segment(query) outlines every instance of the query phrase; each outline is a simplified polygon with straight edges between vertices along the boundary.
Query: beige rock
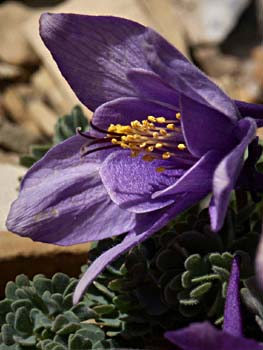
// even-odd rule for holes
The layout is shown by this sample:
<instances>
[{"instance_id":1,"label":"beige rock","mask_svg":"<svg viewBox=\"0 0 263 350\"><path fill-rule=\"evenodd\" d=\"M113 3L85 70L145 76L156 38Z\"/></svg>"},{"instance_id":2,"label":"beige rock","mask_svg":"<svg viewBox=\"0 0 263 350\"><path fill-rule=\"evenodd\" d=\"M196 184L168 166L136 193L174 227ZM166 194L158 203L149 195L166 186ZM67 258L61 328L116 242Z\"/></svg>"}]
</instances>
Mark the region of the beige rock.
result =
<instances>
[{"instance_id":1,"label":"beige rock","mask_svg":"<svg viewBox=\"0 0 263 350\"><path fill-rule=\"evenodd\" d=\"M39 136L33 134L22 126L16 125L3 118L0 121L0 146L5 149L9 151L20 153L24 153L28 152L29 145L39 142Z\"/></svg>"},{"instance_id":2,"label":"beige rock","mask_svg":"<svg viewBox=\"0 0 263 350\"><path fill-rule=\"evenodd\" d=\"M33 85L38 93L46 100L47 100L57 113L59 115L63 115L69 113L72 107L72 103L67 99L63 95L56 85L53 79L50 74L43 65L40 70L39 70L33 75L31 80Z\"/></svg>"},{"instance_id":3,"label":"beige rock","mask_svg":"<svg viewBox=\"0 0 263 350\"><path fill-rule=\"evenodd\" d=\"M11 203L14 201L18 194L19 182L19 178L25 174L26 168L16 165L6 164L0 163L0 230L5 230L5 222ZM0 246L1 248L1 243Z\"/></svg>"},{"instance_id":4,"label":"beige rock","mask_svg":"<svg viewBox=\"0 0 263 350\"><path fill-rule=\"evenodd\" d=\"M0 62L0 81L10 81L21 79L21 78L26 76L27 74L27 72L23 69L19 67L3 62Z\"/></svg>"},{"instance_id":5,"label":"beige rock","mask_svg":"<svg viewBox=\"0 0 263 350\"><path fill-rule=\"evenodd\" d=\"M10 232L2 231L0 234L0 263L4 260L12 259L18 257L36 257L52 255L64 253L70 253L75 254L84 253L86 254L88 250L90 245L89 243L81 244L65 247L45 243L35 242L28 238L22 237Z\"/></svg>"},{"instance_id":6,"label":"beige rock","mask_svg":"<svg viewBox=\"0 0 263 350\"><path fill-rule=\"evenodd\" d=\"M32 100L28 105L28 110L31 117L31 118L39 128L44 134L50 137L52 137L54 133L54 128L57 118L57 117L56 113L52 110L40 100Z\"/></svg>"},{"instance_id":7,"label":"beige rock","mask_svg":"<svg viewBox=\"0 0 263 350\"><path fill-rule=\"evenodd\" d=\"M22 126L26 129L36 137L40 137L40 132L39 128L30 118L27 106L29 101L33 98L35 94L33 90L30 85L24 84L17 84L7 88L2 96L2 104L5 109L13 120L21 126Z\"/></svg>"},{"instance_id":8,"label":"beige rock","mask_svg":"<svg viewBox=\"0 0 263 350\"><path fill-rule=\"evenodd\" d=\"M20 274L25 274L31 278L35 275L41 273L51 278L56 272L63 272L71 276L79 276L81 266L87 262L87 255L89 248L89 244L82 244L69 247L61 247L42 243L34 242L27 238L22 238L14 234L3 231L0 234L0 267L1 271L0 288L0 299L4 298L4 289L7 282L15 279L16 276Z\"/></svg>"},{"instance_id":9,"label":"beige rock","mask_svg":"<svg viewBox=\"0 0 263 350\"><path fill-rule=\"evenodd\" d=\"M0 10L0 58L7 63L21 65L30 64L30 65L38 63L38 58L34 53L23 34L22 27L27 19L32 15L31 11L20 3L18 2L10 1L1 5Z\"/></svg>"}]
</instances>

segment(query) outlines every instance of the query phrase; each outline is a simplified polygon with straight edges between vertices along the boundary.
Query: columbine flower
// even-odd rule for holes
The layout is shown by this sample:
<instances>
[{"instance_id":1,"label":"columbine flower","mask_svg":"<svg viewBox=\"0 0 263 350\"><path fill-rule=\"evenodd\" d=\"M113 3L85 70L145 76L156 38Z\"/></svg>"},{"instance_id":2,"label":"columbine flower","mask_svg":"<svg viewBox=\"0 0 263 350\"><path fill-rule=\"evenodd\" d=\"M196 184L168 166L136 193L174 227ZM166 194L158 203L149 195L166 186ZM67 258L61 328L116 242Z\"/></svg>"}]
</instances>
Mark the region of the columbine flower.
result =
<instances>
[{"instance_id":1,"label":"columbine flower","mask_svg":"<svg viewBox=\"0 0 263 350\"><path fill-rule=\"evenodd\" d=\"M244 151L255 137L256 123L261 124L260 115L263 109L259 106L233 101L179 52L157 33L137 23L122 18L85 16L69 14L44 14L41 19L41 36L57 63L60 70L82 102L94 112L92 130L86 134L81 133L56 146L41 160L32 167L23 180L19 197L12 207L7 222L8 229L36 240L66 245L87 241L98 240L128 232L122 243L109 250L93 263L78 285L75 296L76 302L84 289L102 270L107 264L122 253L150 236L178 214L212 192L213 196L210 207L212 228L216 231L222 226L231 190L236 186L243 163ZM253 176L257 177L252 164Z\"/></svg>"},{"instance_id":2,"label":"columbine flower","mask_svg":"<svg viewBox=\"0 0 263 350\"><path fill-rule=\"evenodd\" d=\"M221 350L263 350L263 344L244 337L242 331L242 326L240 306L239 287L239 267L238 260L234 257L227 293L224 316L224 321L223 330L218 330L208 322L192 324L186 328L179 330L166 332L165 337L170 341L178 346L183 350L208 350L212 349Z\"/></svg>"}]
</instances>

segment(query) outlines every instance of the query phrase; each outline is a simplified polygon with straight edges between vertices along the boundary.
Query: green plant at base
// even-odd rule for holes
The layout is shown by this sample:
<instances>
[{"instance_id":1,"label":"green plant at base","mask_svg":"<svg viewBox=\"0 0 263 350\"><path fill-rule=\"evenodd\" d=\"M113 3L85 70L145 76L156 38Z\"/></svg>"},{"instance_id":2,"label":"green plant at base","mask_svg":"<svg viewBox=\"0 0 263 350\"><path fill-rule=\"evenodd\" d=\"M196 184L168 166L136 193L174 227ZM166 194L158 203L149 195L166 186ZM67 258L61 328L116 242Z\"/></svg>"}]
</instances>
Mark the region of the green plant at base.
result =
<instances>
[{"instance_id":1,"label":"green plant at base","mask_svg":"<svg viewBox=\"0 0 263 350\"><path fill-rule=\"evenodd\" d=\"M0 302L0 323L1 327L0 340L0 349L5 350L9 349L14 350L30 349L53 350L65 350L104 349L111 348L119 344L113 338L121 328L121 323L109 309L106 304L104 310L96 308L98 302L91 300L86 296L85 300L76 305L72 305L72 299L73 291L77 283L76 278L70 278L66 275L61 273L57 273L50 280L42 275L38 275L31 281L24 275L19 275L14 282L9 282L6 287L6 298ZM104 297L104 293L101 291L97 293L97 299L101 301ZM107 321L102 323L103 317L107 313ZM116 333L109 336L109 332Z\"/></svg>"},{"instance_id":2,"label":"green plant at base","mask_svg":"<svg viewBox=\"0 0 263 350\"><path fill-rule=\"evenodd\" d=\"M134 248L124 257L107 268L99 278L101 283L116 293L119 302L118 307L124 315L122 319L125 321L123 331L128 338L137 337L146 338L162 334L164 330L178 328L196 321L208 320L219 325L223 322L223 312L227 286L233 255L238 254L241 259L241 275L242 281L253 275L253 259L258 242L260 231L260 217L261 207L254 205L249 205L237 214L232 208L228 213L226 223L222 230L218 233L211 232L208 211L204 209L199 213L195 210L179 218L172 224L153 236L142 244ZM89 256L92 261L105 250L118 242L118 238L99 242ZM111 273L112 269L117 272L115 278Z\"/></svg>"}]
</instances>

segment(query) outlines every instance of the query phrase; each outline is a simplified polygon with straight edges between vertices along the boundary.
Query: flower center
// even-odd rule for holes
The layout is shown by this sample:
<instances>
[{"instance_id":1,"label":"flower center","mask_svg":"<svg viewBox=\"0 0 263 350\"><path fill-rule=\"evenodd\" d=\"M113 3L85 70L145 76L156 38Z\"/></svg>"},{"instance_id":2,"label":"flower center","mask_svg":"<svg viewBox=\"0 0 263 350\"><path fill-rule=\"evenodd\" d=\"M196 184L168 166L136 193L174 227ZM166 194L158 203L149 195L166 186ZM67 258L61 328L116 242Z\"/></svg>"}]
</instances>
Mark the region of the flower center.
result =
<instances>
[{"instance_id":1,"label":"flower center","mask_svg":"<svg viewBox=\"0 0 263 350\"><path fill-rule=\"evenodd\" d=\"M192 163L192 157L189 153L185 144L180 124L181 114L177 112L175 120L169 120L164 117L147 116L147 119L140 121L136 120L132 121L129 125L113 124L110 125L107 130L102 129L95 125L91 121L91 127L101 133L105 134L105 136L100 138L90 135L85 134L78 130L79 134L91 140L87 144L83 145L81 152L84 156L98 151L113 148L120 147L124 149L130 149L132 158L142 154L142 160L149 162L156 160L161 160L160 166L156 168L156 172L162 172L167 169L175 167L171 164L162 161L167 161L179 159L186 164ZM102 146L97 147L100 143Z\"/></svg>"},{"instance_id":2,"label":"flower center","mask_svg":"<svg viewBox=\"0 0 263 350\"><path fill-rule=\"evenodd\" d=\"M107 137L111 139L111 143L120 147L131 150L131 156L135 157L142 153L142 159L146 161L151 161L158 159L167 160L178 155L178 151L186 151L186 145L182 142L175 142L179 139L182 139L182 134L179 122L181 117L180 113L176 113L176 121L168 120L163 117L148 116L146 120L141 121L136 120L131 122L130 125L113 124L109 125Z\"/></svg>"}]
</instances>

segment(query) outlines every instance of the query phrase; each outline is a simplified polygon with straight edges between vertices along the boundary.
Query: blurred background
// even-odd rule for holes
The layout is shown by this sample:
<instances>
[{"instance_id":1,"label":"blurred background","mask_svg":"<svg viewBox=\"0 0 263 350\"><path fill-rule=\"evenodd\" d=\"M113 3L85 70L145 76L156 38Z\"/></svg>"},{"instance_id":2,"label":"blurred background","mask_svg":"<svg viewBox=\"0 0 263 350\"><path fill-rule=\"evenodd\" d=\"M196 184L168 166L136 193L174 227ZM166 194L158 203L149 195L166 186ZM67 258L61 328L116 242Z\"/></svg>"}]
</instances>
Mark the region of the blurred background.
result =
<instances>
[{"instance_id":1,"label":"blurred background","mask_svg":"<svg viewBox=\"0 0 263 350\"><path fill-rule=\"evenodd\" d=\"M64 0L25 0L17 1L1 0L0 5L0 182L0 267L1 271L0 296L3 290L5 283L19 273L25 273L31 276L42 271L49 276L58 271L63 271L71 275L77 275L81 264L86 260L88 245L63 248L32 242L28 239L23 239L5 231L5 220L11 203L16 197L19 184L18 178L27 170L19 164L19 157L28 152L31 144L47 143L51 141L56 121L59 116L69 113L74 105L80 104L60 74L48 51L40 40L38 33L38 21L40 14L46 11L55 12L68 12L98 15L114 15L129 18L156 29L191 60L204 71L233 98L256 103L263 103L263 0ZM83 106L86 116L90 117L91 113Z\"/></svg>"}]
</instances>

